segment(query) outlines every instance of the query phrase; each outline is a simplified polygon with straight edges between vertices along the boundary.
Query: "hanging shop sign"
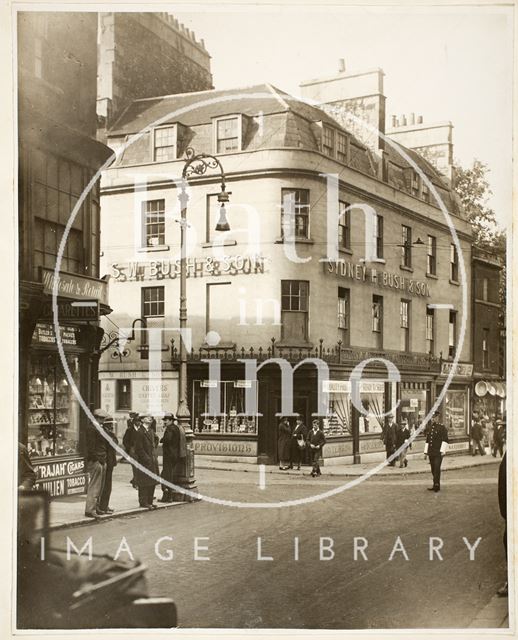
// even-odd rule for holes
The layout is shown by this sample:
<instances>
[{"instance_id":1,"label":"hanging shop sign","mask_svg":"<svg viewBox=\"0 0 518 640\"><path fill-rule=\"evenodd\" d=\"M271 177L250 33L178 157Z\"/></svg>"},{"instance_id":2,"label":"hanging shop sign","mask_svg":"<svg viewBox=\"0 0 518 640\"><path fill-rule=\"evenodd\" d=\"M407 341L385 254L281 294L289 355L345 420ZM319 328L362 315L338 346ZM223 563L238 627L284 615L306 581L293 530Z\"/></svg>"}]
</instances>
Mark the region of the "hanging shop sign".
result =
<instances>
[{"instance_id":1,"label":"hanging shop sign","mask_svg":"<svg viewBox=\"0 0 518 640\"><path fill-rule=\"evenodd\" d=\"M33 344L48 345L56 345L56 337L53 324L45 323L37 323L32 338ZM64 346L77 346L80 328L73 326L59 326L61 342Z\"/></svg>"},{"instance_id":2,"label":"hanging shop sign","mask_svg":"<svg viewBox=\"0 0 518 640\"><path fill-rule=\"evenodd\" d=\"M60 272L58 280L57 293L58 297L86 300L98 300L101 304L108 305L108 284L106 280L95 279L68 273ZM41 280L43 284L43 292L48 295L53 295L56 277L53 269L41 268Z\"/></svg>"},{"instance_id":3,"label":"hanging shop sign","mask_svg":"<svg viewBox=\"0 0 518 640\"><path fill-rule=\"evenodd\" d=\"M58 316L59 320L88 321L98 321L100 316L99 305L99 300L91 300L84 303L61 301L57 302ZM39 318L46 319L53 319L54 316L52 302L44 302Z\"/></svg>"},{"instance_id":4,"label":"hanging shop sign","mask_svg":"<svg viewBox=\"0 0 518 640\"><path fill-rule=\"evenodd\" d=\"M430 297L431 295L428 283L371 267L367 267L365 264L349 262L342 260L324 262L324 269L326 273L332 273L344 278L361 282L375 286L394 289L412 295L422 297Z\"/></svg>"},{"instance_id":5,"label":"hanging shop sign","mask_svg":"<svg viewBox=\"0 0 518 640\"><path fill-rule=\"evenodd\" d=\"M64 460L53 458L51 460L33 461L33 465L37 474L36 484L38 489L42 489L48 492L52 498L53 497L82 494L86 493L88 482L84 458L77 457L72 459L69 458Z\"/></svg>"},{"instance_id":6,"label":"hanging shop sign","mask_svg":"<svg viewBox=\"0 0 518 640\"><path fill-rule=\"evenodd\" d=\"M187 258L186 263L186 277L191 278L238 275L261 274L265 273L265 258L261 256L247 256L236 255L232 256L224 256L220 260L212 257L200 258ZM160 260L143 262L113 263L111 267L113 279L119 282L134 281L148 281L180 278L181 260Z\"/></svg>"},{"instance_id":7,"label":"hanging shop sign","mask_svg":"<svg viewBox=\"0 0 518 640\"><path fill-rule=\"evenodd\" d=\"M459 363L454 367L454 362L443 362L441 366L441 375L449 375L452 370L454 375L468 377L472 376L473 372L473 364L463 364Z\"/></svg>"}]
</instances>

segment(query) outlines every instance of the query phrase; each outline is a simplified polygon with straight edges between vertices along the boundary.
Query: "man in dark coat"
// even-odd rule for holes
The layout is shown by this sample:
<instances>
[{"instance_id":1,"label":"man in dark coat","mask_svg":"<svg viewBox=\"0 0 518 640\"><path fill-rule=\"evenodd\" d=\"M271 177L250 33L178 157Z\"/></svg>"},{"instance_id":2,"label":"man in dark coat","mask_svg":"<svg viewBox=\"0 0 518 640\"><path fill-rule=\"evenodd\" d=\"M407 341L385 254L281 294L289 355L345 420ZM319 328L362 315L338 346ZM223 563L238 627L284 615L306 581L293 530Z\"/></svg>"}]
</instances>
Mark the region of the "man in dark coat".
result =
<instances>
[{"instance_id":1,"label":"man in dark coat","mask_svg":"<svg viewBox=\"0 0 518 640\"><path fill-rule=\"evenodd\" d=\"M107 445L106 470L102 491L99 498L98 513L107 514L113 513L114 509L110 508L109 504L112 490L112 480L113 470L117 463L116 452L114 448L108 442ZM118 439L114 432L114 426L115 422L113 418L109 416L103 421L103 428L105 432L114 443L118 445Z\"/></svg>"},{"instance_id":2,"label":"man in dark coat","mask_svg":"<svg viewBox=\"0 0 518 640\"><path fill-rule=\"evenodd\" d=\"M151 429L152 417L144 414L141 418L141 425L135 437L134 444L134 460L157 476L159 473L158 458L157 458L154 433ZM153 505L154 496L154 492L157 481L144 471L135 467L135 482L138 488L139 502L140 506L149 509L156 509L156 505Z\"/></svg>"},{"instance_id":3,"label":"man in dark coat","mask_svg":"<svg viewBox=\"0 0 518 640\"><path fill-rule=\"evenodd\" d=\"M440 492L440 480L442 460L446 451L449 441L447 429L439 420L439 414L437 413L433 416L431 425L427 432L425 446L425 457L428 456L430 463L433 479L433 486L428 491Z\"/></svg>"},{"instance_id":4,"label":"man in dark coat","mask_svg":"<svg viewBox=\"0 0 518 640\"><path fill-rule=\"evenodd\" d=\"M127 424L128 425L123 437L123 445L126 451L132 459L134 456L134 444L137 432L138 432L141 425L139 414L135 412L130 412ZM137 488L135 481L135 467L132 465L132 478L129 483L135 488Z\"/></svg>"},{"instance_id":5,"label":"man in dark coat","mask_svg":"<svg viewBox=\"0 0 518 640\"><path fill-rule=\"evenodd\" d=\"M85 516L94 518L98 518L102 514L99 510L99 497L103 488L106 466L108 444L106 440L94 424L87 424L86 441L86 466L89 476L89 480L85 508ZM101 427L107 415L103 410L99 409L94 412L94 416Z\"/></svg>"},{"instance_id":6,"label":"man in dark coat","mask_svg":"<svg viewBox=\"0 0 518 640\"><path fill-rule=\"evenodd\" d=\"M163 448L163 465L161 477L174 484L177 484L178 475L187 455L186 439L182 427L180 427L176 418L172 413L166 413L163 418L165 429L163 436L161 440ZM173 490L165 485L162 485L163 496L158 502L173 502Z\"/></svg>"},{"instance_id":7,"label":"man in dark coat","mask_svg":"<svg viewBox=\"0 0 518 640\"><path fill-rule=\"evenodd\" d=\"M321 476L321 472L319 462L322 452L323 447L326 441L324 434L320 428L319 421L318 419L314 419L312 423L312 429L308 432L307 441L311 455L312 467L311 477Z\"/></svg>"},{"instance_id":8,"label":"man in dark coat","mask_svg":"<svg viewBox=\"0 0 518 640\"><path fill-rule=\"evenodd\" d=\"M498 419L495 424L494 430L493 441L493 449L492 453L495 458L498 451L501 457L504 455L505 433L505 426L502 420Z\"/></svg>"},{"instance_id":9,"label":"man in dark coat","mask_svg":"<svg viewBox=\"0 0 518 640\"><path fill-rule=\"evenodd\" d=\"M387 418L387 424L383 435L386 452L386 459L389 459L396 450L396 445L397 431L396 426L393 415L391 413ZM395 467L396 461L394 457L388 466Z\"/></svg>"},{"instance_id":10,"label":"man in dark coat","mask_svg":"<svg viewBox=\"0 0 518 640\"><path fill-rule=\"evenodd\" d=\"M499 467L498 484L498 498L500 511L501 515L504 520L504 529L503 540L505 555L507 561L507 498L506 475L506 454L505 452ZM508 584L506 580L504 585L497 591L497 595L501 597L508 597Z\"/></svg>"}]
</instances>

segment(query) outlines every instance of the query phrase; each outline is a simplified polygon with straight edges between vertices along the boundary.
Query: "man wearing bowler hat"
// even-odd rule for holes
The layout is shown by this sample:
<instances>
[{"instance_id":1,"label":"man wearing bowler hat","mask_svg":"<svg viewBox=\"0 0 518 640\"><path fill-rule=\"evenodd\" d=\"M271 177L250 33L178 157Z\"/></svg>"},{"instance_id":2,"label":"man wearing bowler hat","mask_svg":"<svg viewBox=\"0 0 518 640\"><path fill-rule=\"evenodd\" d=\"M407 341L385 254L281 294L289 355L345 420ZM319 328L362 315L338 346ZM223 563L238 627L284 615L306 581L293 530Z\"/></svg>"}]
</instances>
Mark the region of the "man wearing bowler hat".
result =
<instances>
[{"instance_id":1,"label":"man wearing bowler hat","mask_svg":"<svg viewBox=\"0 0 518 640\"><path fill-rule=\"evenodd\" d=\"M136 434L134 442L134 460L146 469L144 470L135 467L135 483L138 489L139 503L141 507L152 509L156 509L156 505L153 504L155 487L158 482L145 471L148 470L158 477L159 471L158 460L156 450L154 433L151 428L153 417L144 413L140 418L141 426Z\"/></svg>"},{"instance_id":2,"label":"man wearing bowler hat","mask_svg":"<svg viewBox=\"0 0 518 640\"><path fill-rule=\"evenodd\" d=\"M163 448L163 466L161 476L167 481L171 483L177 484L177 479L187 454L186 439L182 428L179 424L177 419L173 414L168 412L163 416L163 422L165 429L161 441ZM173 502L173 490L166 485L162 485L163 495L159 502Z\"/></svg>"}]
</instances>

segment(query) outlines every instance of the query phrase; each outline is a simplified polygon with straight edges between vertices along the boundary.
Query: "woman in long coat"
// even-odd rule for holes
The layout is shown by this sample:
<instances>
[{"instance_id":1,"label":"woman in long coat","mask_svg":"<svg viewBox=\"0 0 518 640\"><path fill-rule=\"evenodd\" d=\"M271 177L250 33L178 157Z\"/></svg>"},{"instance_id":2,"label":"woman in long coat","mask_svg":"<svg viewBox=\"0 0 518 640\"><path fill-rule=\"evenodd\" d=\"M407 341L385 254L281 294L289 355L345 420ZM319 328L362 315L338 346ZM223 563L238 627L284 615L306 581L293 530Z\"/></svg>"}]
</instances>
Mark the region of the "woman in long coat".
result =
<instances>
[{"instance_id":1,"label":"woman in long coat","mask_svg":"<svg viewBox=\"0 0 518 640\"><path fill-rule=\"evenodd\" d=\"M143 416L141 420L142 424L135 435L134 444L134 459L144 467L158 476L159 472L158 458L156 452L155 437L154 433L151 429L152 420L151 416ZM139 502L140 506L150 509L156 509L156 505L153 506L154 492L157 481L148 474L136 467L134 481L138 488Z\"/></svg>"},{"instance_id":2,"label":"woman in long coat","mask_svg":"<svg viewBox=\"0 0 518 640\"><path fill-rule=\"evenodd\" d=\"M280 469L285 470L289 468L291 445L291 428L287 418L282 418L278 427L278 450Z\"/></svg>"}]
</instances>

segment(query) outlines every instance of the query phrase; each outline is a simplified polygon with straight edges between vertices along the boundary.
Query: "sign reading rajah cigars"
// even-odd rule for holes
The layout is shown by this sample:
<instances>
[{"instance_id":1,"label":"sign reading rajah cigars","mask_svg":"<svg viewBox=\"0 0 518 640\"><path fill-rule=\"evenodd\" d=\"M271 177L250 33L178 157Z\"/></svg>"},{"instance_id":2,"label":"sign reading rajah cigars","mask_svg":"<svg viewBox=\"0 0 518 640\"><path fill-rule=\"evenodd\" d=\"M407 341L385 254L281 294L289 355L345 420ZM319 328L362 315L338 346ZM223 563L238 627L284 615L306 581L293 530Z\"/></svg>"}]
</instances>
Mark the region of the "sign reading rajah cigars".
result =
<instances>
[{"instance_id":1,"label":"sign reading rajah cigars","mask_svg":"<svg viewBox=\"0 0 518 640\"><path fill-rule=\"evenodd\" d=\"M265 258L261 256L247 256L236 255L232 256L223 256L220 260L212 257L201 258L187 258L186 263L186 274L188 278L198 278L202 277L256 274L261 274L265 272ZM111 265L113 279L119 282L175 279L180 277L181 260L161 260L142 262L116 263Z\"/></svg>"},{"instance_id":2,"label":"sign reading rajah cigars","mask_svg":"<svg viewBox=\"0 0 518 640\"><path fill-rule=\"evenodd\" d=\"M366 266L364 264L347 262L342 259L337 261L328 261L324 263L324 270L329 273L334 273L341 277L366 283L377 286L395 289L415 296L430 297L430 289L427 283L409 278L401 275Z\"/></svg>"}]
</instances>

